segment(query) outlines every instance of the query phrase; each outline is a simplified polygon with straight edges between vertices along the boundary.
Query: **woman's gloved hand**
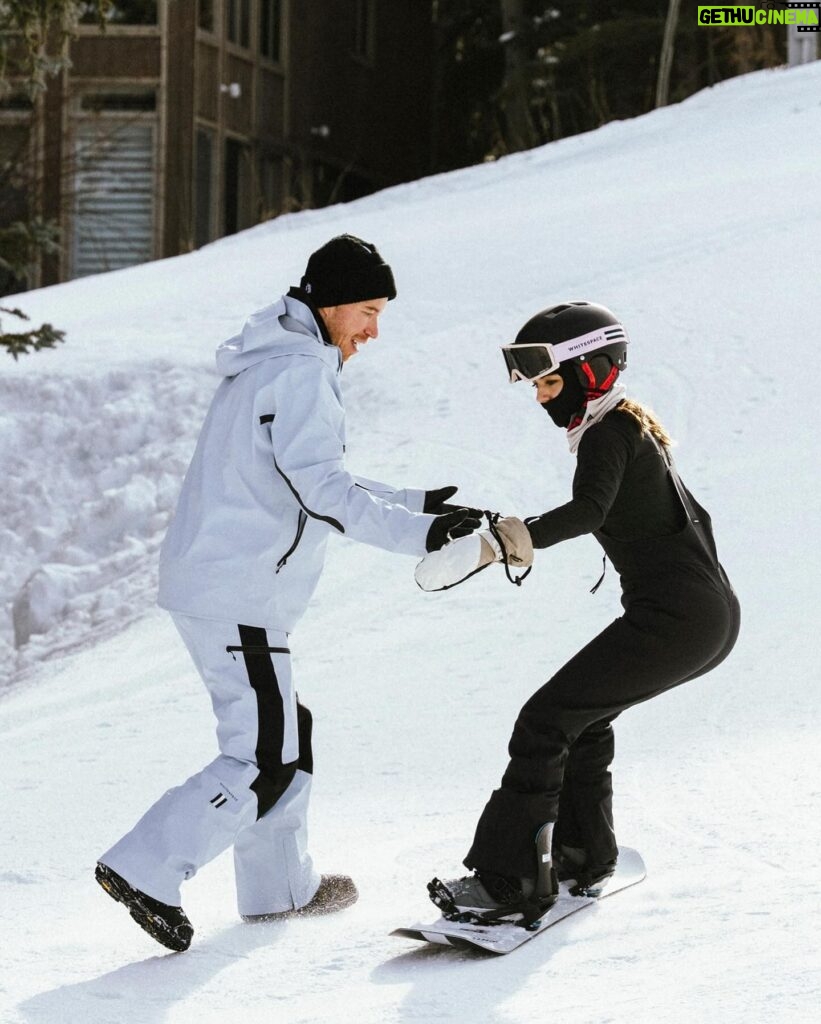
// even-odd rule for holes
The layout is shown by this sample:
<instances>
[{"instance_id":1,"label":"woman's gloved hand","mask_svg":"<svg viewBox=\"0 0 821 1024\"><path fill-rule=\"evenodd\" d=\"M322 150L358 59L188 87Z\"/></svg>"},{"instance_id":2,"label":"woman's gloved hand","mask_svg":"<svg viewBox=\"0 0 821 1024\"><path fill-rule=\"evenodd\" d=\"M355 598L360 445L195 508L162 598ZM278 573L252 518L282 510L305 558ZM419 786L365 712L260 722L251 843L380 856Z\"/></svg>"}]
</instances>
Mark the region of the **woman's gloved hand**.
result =
<instances>
[{"instance_id":1,"label":"woman's gloved hand","mask_svg":"<svg viewBox=\"0 0 821 1024\"><path fill-rule=\"evenodd\" d=\"M494 529L499 536L504 547L504 555L498 541L491 530L481 532L482 539L493 552L495 561L504 561L505 554L509 564L526 568L533 564L534 552L532 541L528 528L523 521L516 517L511 516L498 520L494 525Z\"/></svg>"}]
</instances>

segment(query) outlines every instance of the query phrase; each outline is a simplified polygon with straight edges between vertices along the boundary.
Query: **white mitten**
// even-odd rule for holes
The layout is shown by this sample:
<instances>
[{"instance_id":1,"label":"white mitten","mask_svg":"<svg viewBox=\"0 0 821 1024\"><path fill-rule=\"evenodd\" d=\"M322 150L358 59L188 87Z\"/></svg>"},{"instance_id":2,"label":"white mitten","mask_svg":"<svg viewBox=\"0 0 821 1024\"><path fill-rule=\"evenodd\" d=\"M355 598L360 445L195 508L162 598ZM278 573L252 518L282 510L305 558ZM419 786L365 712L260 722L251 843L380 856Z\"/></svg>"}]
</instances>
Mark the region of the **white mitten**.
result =
<instances>
[{"instance_id":1,"label":"white mitten","mask_svg":"<svg viewBox=\"0 0 821 1024\"><path fill-rule=\"evenodd\" d=\"M455 586L494 562L503 562L505 553L509 565L526 568L532 565L534 556L532 542L526 524L516 517L507 517L498 520L494 525L505 548L504 554L498 541L489 530L474 533L446 544L441 548L426 555L416 566L415 579L420 588L426 591L439 591Z\"/></svg>"},{"instance_id":2,"label":"white mitten","mask_svg":"<svg viewBox=\"0 0 821 1024\"><path fill-rule=\"evenodd\" d=\"M483 532L457 539L426 555L417 565L415 571L415 579L420 588L426 591L435 591L447 589L461 582L498 559L501 554L494 540Z\"/></svg>"}]
</instances>

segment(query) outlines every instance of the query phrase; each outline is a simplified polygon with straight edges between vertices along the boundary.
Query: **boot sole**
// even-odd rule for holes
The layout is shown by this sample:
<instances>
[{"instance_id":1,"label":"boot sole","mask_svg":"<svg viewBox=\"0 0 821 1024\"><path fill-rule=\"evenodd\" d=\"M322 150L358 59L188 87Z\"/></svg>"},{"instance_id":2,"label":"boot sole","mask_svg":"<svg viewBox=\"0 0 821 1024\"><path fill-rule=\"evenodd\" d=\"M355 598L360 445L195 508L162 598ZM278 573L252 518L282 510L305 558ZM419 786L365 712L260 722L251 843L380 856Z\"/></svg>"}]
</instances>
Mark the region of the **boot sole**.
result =
<instances>
[{"instance_id":1,"label":"boot sole","mask_svg":"<svg viewBox=\"0 0 821 1024\"><path fill-rule=\"evenodd\" d=\"M141 901L133 888L110 874L95 873L95 879L101 887L111 898L125 906L133 920L156 941L165 947L176 952L183 952L189 948L193 934L193 928L189 925L181 925L173 932L167 922L157 915L152 913Z\"/></svg>"}]
</instances>

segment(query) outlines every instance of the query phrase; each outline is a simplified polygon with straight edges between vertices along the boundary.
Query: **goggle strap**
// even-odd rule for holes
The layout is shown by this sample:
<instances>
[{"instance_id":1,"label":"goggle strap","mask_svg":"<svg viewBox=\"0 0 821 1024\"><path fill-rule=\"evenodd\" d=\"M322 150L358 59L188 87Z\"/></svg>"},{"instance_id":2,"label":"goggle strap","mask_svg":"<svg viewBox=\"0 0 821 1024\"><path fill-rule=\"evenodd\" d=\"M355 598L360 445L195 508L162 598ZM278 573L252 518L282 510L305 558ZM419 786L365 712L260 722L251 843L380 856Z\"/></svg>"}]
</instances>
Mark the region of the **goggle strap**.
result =
<instances>
[{"instance_id":1,"label":"goggle strap","mask_svg":"<svg viewBox=\"0 0 821 1024\"><path fill-rule=\"evenodd\" d=\"M621 340L627 341L626 331L620 323L596 330L561 343L553 345L552 349L555 359L560 363L572 358L603 347Z\"/></svg>"}]
</instances>

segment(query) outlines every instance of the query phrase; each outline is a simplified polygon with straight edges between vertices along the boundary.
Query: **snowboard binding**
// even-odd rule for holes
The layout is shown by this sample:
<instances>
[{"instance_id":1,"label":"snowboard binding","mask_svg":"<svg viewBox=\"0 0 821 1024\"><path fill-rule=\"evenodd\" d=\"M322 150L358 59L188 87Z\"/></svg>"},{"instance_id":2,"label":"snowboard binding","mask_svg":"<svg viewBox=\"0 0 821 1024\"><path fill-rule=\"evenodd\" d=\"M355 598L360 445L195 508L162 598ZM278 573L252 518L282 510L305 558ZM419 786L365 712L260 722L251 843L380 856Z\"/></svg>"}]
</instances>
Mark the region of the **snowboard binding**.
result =
<instances>
[{"instance_id":1,"label":"snowboard binding","mask_svg":"<svg viewBox=\"0 0 821 1024\"><path fill-rule=\"evenodd\" d=\"M540 829L536 839L537 879L514 879L488 872L477 872L476 877L463 879L451 884L456 886L458 896L441 879L435 878L427 885L429 897L448 921L481 925L514 924L527 930L537 930L545 913L558 901L559 883L551 852L554 823L548 822Z\"/></svg>"},{"instance_id":2,"label":"snowboard binding","mask_svg":"<svg viewBox=\"0 0 821 1024\"><path fill-rule=\"evenodd\" d=\"M521 898L502 905L495 909L481 910L467 909L459 907L450 889L437 877L427 884L427 889L431 900L437 907L446 921L484 926L511 924L530 930L537 929L545 912L556 902L557 894L544 899L521 896Z\"/></svg>"}]
</instances>

